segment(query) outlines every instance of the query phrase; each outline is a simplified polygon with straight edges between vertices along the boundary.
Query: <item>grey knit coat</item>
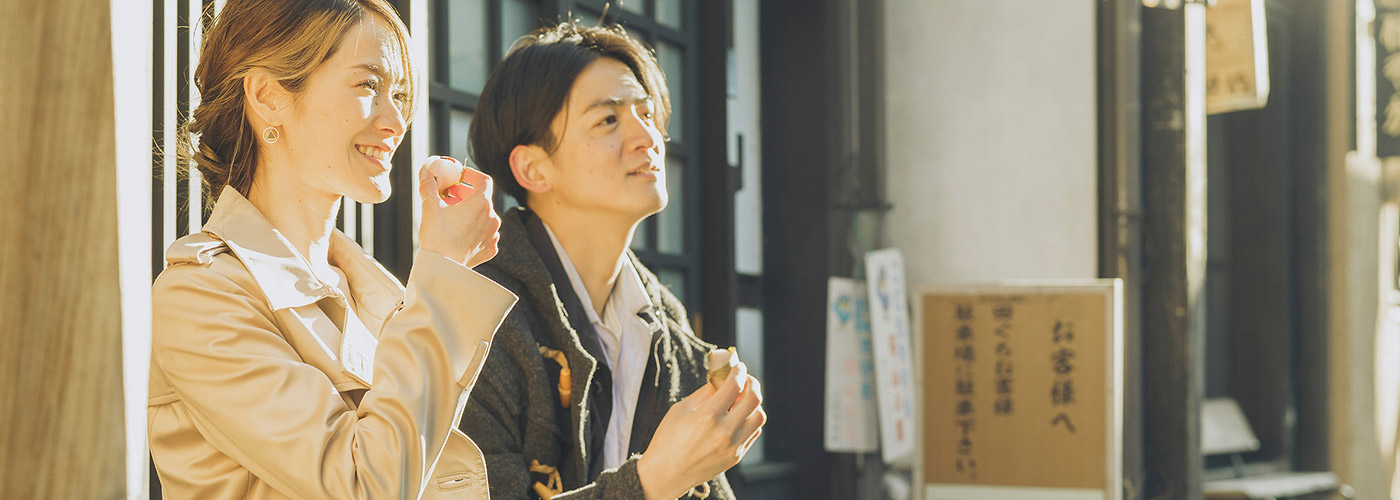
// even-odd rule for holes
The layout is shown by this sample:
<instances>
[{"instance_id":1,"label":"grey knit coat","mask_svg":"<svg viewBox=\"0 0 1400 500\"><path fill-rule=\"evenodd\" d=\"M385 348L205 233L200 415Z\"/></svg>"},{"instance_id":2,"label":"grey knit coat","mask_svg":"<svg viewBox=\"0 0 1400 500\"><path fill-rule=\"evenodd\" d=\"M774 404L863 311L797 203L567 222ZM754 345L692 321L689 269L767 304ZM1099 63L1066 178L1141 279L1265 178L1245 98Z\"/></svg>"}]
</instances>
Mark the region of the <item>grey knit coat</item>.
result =
<instances>
[{"instance_id":1,"label":"grey knit coat","mask_svg":"<svg viewBox=\"0 0 1400 500\"><path fill-rule=\"evenodd\" d=\"M567 277L557 278L563 270L538 218L526 209L516 208L503 213L498 256L475 269L515 293L520 299L500 327L459 426L480 447L485 456L492 500L538 499L532 484L548 482L548 475L529 471L532 462L558 469L564 492L556 500L603 499L644 499L636 467L638 454L645 450L660 421L670 406L706 383L706 354L712 346L696 338L689 325L684 307L632 253L627 251L654 306L649 322L653 331L651 350L637 405L629 448L630 459L616 469L600 470L602 442L611 409L611 376L605 361L600 361L598 342ZM540 355L540 345L563 352L572 372L571 405L562 407L558 389L560 365ZM730 500L735 495L722 474L709 481L709 499Z\"/></svg>"}]
</instances>

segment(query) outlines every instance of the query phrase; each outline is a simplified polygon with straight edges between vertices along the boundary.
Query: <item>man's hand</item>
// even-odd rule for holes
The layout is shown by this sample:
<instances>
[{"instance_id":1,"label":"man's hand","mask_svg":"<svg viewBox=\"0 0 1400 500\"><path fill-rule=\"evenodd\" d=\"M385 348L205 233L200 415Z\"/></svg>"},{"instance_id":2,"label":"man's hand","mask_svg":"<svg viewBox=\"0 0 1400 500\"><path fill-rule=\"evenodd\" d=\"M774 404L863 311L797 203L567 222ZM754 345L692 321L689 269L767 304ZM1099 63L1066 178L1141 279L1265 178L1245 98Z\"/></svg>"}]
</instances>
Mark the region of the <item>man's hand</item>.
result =
<instances>
[{"instance_id":1,"label":"man's hand","mask_svg":"<svg viewBox=\"0 0 1400 500\"><path fill-rule=\"evenodd\" d=\"M738 363L725 380L716 387L708 383L671 407L659 425L650 444L639 460L637 469L647 500L674 499L684 494L694 487L722 473L740 461L758 437L767 418L761 406L762 396L757 379L748 375L746 365Z\"/></svg>"}]
</instances>

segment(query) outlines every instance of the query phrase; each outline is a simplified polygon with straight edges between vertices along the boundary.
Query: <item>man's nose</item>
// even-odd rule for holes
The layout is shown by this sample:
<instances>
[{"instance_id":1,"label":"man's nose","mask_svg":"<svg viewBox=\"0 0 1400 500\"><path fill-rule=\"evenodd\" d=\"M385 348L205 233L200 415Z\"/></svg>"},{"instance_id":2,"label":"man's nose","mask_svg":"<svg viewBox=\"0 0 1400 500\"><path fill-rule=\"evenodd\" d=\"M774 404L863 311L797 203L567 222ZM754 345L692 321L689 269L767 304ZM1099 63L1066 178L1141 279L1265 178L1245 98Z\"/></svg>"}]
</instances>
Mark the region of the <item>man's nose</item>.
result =
<instances>
[{"instance_id":1,"label":"man's nose","mask_svg":"<svg viewBox=\"0 0 1400 500\"><path fill-rule=\"evenodd\" d=\"M660 132L656 125L655 120L650 118L645 118L646 111L634 107L629 114L631 118L628 121L631 128L630 133L630 137L634 142L635 147L639 149L649 149L657 146L662 141Z\"/></svg>"}]
</instances>

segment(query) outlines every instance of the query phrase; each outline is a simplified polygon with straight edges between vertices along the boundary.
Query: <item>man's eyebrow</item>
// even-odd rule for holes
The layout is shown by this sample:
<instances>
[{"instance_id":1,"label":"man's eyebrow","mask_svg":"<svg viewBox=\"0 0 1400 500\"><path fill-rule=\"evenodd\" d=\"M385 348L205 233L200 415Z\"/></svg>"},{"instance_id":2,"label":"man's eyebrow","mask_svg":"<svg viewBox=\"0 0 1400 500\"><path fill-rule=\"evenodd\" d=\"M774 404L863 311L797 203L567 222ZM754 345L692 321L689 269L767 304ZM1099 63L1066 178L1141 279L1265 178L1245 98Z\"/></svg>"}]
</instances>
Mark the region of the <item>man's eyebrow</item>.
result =
<instances>
[{"instance_id":1,"label":"man's eyebrow","mask_svg":"<svg viewBox=\"0 0 1400 500\"><path fill-rule=\"evenodd\" d=\"M620 107L626 104L623 98L614 96L601 99L587 106L582 113L587 113L596 108L605 107ZM652 97L644 96L633 98L631 103L640 105L650 103Z\"/></svg>"}]
</instances>

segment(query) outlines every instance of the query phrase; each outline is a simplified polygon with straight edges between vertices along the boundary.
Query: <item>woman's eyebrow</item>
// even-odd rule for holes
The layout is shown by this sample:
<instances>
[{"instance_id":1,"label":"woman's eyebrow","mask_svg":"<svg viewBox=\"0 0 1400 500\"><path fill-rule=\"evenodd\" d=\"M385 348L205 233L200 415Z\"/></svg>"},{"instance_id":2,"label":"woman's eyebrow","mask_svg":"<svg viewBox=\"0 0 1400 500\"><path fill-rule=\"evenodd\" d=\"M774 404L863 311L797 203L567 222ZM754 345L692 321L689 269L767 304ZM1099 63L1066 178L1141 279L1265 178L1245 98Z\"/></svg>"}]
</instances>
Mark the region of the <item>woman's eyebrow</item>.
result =
<instances>
[{"instance_id":1,"label":"woman's eyebrow","mask_svg":"<svg viewBox=\"0 0 1400 500\"><path fill-rule=\"evenodd\" d=\"M384 81L399 83L401 79L394 79L384 68L377 64L371 63L362 63L351 67L351 69L362 69L370 72L374 74Z\"/></svg>"},{"instance_id":2,"label":"woman's eyebrow","mask_svg":"<svg viewBox=\"0 0 1400 500\"><path fill-rule=\"evenodd\" d=\"M364 63L353 66L351 69L362 69L373 73L383 79L387 79L388 77L387 73L379 65L370 63Z\"/></svg>"}]
</instances>

